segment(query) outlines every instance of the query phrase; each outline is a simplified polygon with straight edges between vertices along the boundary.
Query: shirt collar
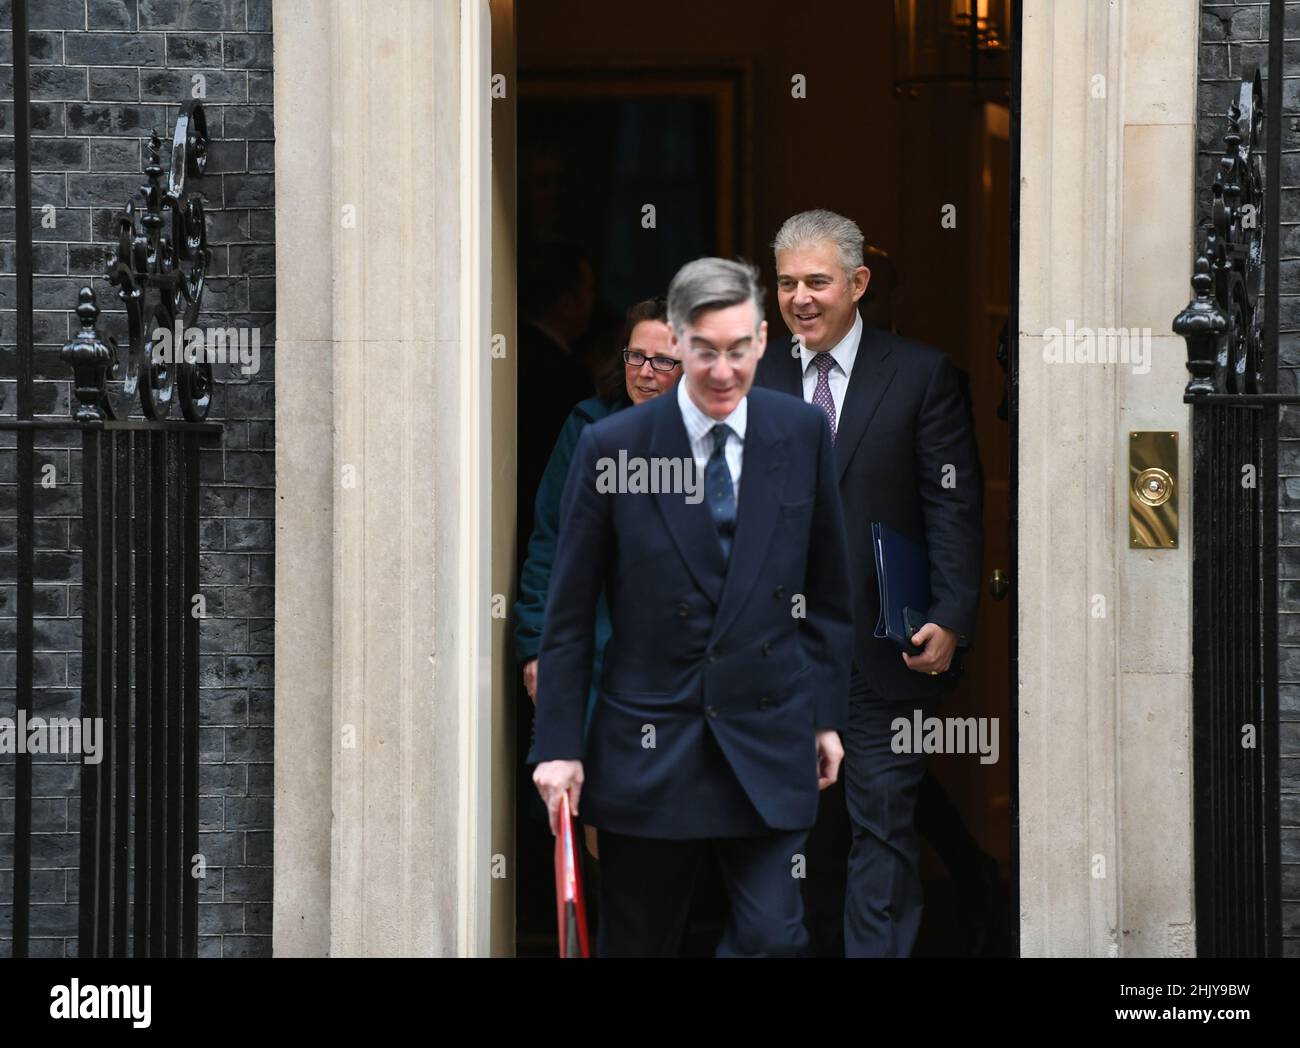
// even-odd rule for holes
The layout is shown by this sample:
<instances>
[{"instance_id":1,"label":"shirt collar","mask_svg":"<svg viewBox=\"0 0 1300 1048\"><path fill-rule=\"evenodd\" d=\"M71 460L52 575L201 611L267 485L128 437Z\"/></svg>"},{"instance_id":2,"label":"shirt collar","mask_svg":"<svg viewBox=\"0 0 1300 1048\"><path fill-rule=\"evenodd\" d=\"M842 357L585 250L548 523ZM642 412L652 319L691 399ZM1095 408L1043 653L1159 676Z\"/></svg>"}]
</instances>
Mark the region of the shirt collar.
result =
<instances>
[{"instance_id":1,"label":"shirt collar","mask_svg":"<svg viewBox=\"0 0 1300 1048\"><path fill-rule=\"evenodd\" d=\"M747 424L747 395L741 399L738 405L725 419L716 420L700 409L691 398L686 389L686 380L684 376L677 384L677 400L689 435L694 439L698 439L711 430L714 425L721 423L728 425L743 443Z\"/></svg>"},{"instance_id":2,"label":"shirt collar","mask_svg":"<svg viewBox=\"0 0 1300 1048\"><path fill-rule=\"evenodd\" d=\"M863 327L863 322L859 313L855 310L854 323L844 338L829 351L832 358L839 366L847 378L851 378L852 369L860 344ZM800 354L802 372L806 372L817 354L805 345L801 345Z\"/></svg>"}]
</instances>

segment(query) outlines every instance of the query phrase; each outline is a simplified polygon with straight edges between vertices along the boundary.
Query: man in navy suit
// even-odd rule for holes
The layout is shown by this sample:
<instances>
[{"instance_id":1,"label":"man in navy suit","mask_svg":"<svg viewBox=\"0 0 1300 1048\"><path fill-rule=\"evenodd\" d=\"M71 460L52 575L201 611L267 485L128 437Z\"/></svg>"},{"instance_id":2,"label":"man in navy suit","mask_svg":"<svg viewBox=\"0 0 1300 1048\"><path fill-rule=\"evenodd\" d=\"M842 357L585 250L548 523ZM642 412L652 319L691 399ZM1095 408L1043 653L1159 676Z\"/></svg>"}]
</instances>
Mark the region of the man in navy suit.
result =
<instances>
[{"instance_id":1,"label":"man in navy suit","mask_svg":"<svg viewBox=\"0 0 1300 1048\"><path fill-rule=\"evenodd\" d=\"M668 290L668 318L685 370L676 392L598 421L582 433L567 480L540 654L533 778L550 811L553 831L563 795L597 829L601 861L599 955L672 956L679 950L696 870L711 854L719 861L732 906L718 956L791 956L806 949L800 886L805 838L816 817L818 792L835 781L842 755L852 635L846 552L830 430L822 412L784 394L750 388L768 335L756 269L744 263L706 257L682 267ZM597 597L605 589L613 627L585 746L582 739Z\"/></svg>"},{"instance_id":2,"label":"man in navy suit","mask_svg":"<svg viewBox=\"0 0 1300 1048\"><path fill-rule=\"evenodd\" d=\"M819 894L835 905L838 885L845 885L840 927L813 926L813 953L836 953L841 947L848 956L908 956L920 925L922 902L914 811L926 761L923 752L893 752L894 718L935 715L954 655L973 638L982 554L982 483L971 425L956 369L944 352L865 325L857 309L871 276L863 261L863 235L855 222L832 212L816 209L788 218L774 240L780 310L792 337L776 343L758 370L757 385L793 394L824 411L833 434L837 476L848 538L855 621L848 729L845 735L844 797L853 831L846 872L824 868L822 840L834 836L836 796L826 795L810 845L808 887L811 911ZM872 522L880 522L927 548L930 565L931 602L924 625L911 637L920 654L903 653L892 641L873 637L879 614L879 593L871 535Z\"/></svg>"}]
</instances>

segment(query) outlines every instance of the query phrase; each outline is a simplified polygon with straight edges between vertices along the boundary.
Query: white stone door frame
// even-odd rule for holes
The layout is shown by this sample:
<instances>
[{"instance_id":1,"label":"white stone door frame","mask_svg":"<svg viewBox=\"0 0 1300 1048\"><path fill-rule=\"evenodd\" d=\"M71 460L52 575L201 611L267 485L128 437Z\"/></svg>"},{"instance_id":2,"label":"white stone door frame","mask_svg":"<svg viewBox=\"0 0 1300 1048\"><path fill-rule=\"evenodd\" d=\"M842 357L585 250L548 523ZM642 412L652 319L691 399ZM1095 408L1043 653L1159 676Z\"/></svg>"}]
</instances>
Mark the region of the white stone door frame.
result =
<instances>
[{"instance_id":1,"label":"white stone door frame","mask_svg":"<svg viewBox=\"0 0 1300 1048\"><path fill-rule=\"evenodd\" d=\"M1021 95L1018 508L1018 718L1020 933L1022 955L1186 955L1194 952L1191 731L1190 426L1183 395L1185 346L1171 331L1172 318L1189 299L1196 174L1196 69L1200 11L1198 0L1023 0ZM1177 550L1128 549L1128 432L1161 429L1180 434L1180 544ZM1043 355L1050 331L1136 328L1151 332L1152 362L1146 374L1119 364L1049 363Z\"/></svg>"},{"instance_id":2,"label":"white stone door frame","mask_svg":"<svg viewBox=\"0 0 1300 1048\"><path fill-rule=\"evenodd\" d=\"M487 955L491 950L492 668L491 660L492 426L490 367L490 27L487 0L280 0L274 7L278 274L274 900L273 948L276 955Z\"/></svg>"},{"instance_id":3,"label":"white stone door frame","mask_svg":"<svg viewBox=\"0 0 1300 1048\"><path fill-rule=\"evenodd\" d=\"M486 955L491 948L492 662L489 600L493 475L489 324L491 222L488 5L485 0L281 0L274 6L278 268L274 951L279 955ZM1189 476L1182 345L1168 323L1186 301L1194 200L1197 0L1025 0L1022 55L1019 355L1019 854L1021 945L1023 954L1183 954L1194 950L1190 746L1190 579L1186 528L1179 550L1147 554L1127 550L1125 436L1131 428L1179 431ZM1114 365L1047 366L1040 351L1047 331L1066 324L1150 329L1154 364L1144 376ZM1090 615L1097 594L1106 598L1107 616Z\"/></svg>"}]
</instances>

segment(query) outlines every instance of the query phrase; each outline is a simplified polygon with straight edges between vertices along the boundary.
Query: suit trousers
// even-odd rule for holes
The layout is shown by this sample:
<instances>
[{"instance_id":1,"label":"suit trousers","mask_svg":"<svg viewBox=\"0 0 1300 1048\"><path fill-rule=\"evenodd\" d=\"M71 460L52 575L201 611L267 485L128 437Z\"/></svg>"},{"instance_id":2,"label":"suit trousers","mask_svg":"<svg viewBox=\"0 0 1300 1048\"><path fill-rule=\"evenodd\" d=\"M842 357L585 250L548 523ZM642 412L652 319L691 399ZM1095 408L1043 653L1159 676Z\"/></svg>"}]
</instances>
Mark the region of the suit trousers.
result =
<instances>
[{"instance_id":1,"label":"suit trousers","mask_svg":"<svg viewBox=\"0 0 1300 1048\"><path fill-rule=\"evenodd\" d=\"M905 957L911 954L920 927L923 901L919 868L920 848L914 817L920 784L925 773L926 755L922 752L895 753L891 744L895 733L891 723L899 716L911 721L918 708L923 719L937 714L940 697L906 701L888 701L868 691L850 694L848 723L844 741L845 757L842 771L852 836L848 864L843 925L846 957Z\"/></svg>"},{"instance_id":2,"label":"suit trousers","mask_svg":"<svg viewBox=\"0 0 1300 1048\"><path fill-rule=\"evenodd\" d=\"M682 840L643 838L601 830L598 836L601 869L599 902L601 918L596 951L599 957L673 957L679 954L699 864L715 856L720 866L730 904L730 913L716 957L780 957L804 955L807 943L796 857L802 855L808 830L774 831L760 836Z\"/></svg>"},{"instance_id":3,"label":"suit trousers","mask_svg":"<svg viewBox=\"0 0 1300 1048\"><path fill-rule=\"evenodd\" d=\"M848 815L845 794L846 768L842 765L836 782L821 792L816 824L810 832L806 846L807 865L802 887L806 926L809 933L809 956L819 958L841 958L845 957L844 922L848 860L852 839L851 823Z\"/></svg>"}]
</instances>

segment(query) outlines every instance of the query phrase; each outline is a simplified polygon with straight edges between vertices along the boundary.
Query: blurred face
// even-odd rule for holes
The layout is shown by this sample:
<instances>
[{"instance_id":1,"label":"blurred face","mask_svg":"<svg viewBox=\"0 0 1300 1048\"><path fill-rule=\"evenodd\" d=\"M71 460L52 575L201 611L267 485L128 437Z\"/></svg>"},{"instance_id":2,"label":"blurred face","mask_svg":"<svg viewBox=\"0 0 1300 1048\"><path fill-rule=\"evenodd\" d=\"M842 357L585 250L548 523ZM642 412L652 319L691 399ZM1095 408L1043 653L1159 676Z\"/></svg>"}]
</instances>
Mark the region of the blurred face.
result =
<instances>
[{"instance_id":1,"label":"blurred face","mask_svg":"<svg viewBox=\"0 0 1300 1048\"><path fill-rule=\"evenodd\" d=\"M627 350L640 354L646 359L639 367L625 362L625 381L627 394L634 405L642 403L673 387L682 374L682 368L678 366L669 371L657 370L651 364L652 358L668 358L680 362L681 350L673 341L670 327L664 322L647 319L636 324L632 331Z\"/></svg>"},{"instance_id":2,"label":"blurred face","mask_svg":"<svg viewBox=\"0 0 1300 1048\"><path fill-rule=\"evenodd\" d=\"M778 301L781 314L792 335L802 336L807 347L814 352L830 350L847 335L853 324L856 305L867 287L871 272L863 265L846 274L840 263L838 250L832 241L825 240L797 246L777 253Z\"/></svg>"},{"instance_id":3,"label":"blurred face","mask_svg":"<svg viewBox=\"0 0 1300 1048\"><path fill-rule=\"evenodd\" d=\"M768 323L757 324L754 303L747 301L722 309L701 312L693 323L686 324L680 337L673 336L684 351L682 359L687 392L696 406L715 420L721 420L735 410L752 385L757 364L765 349Z\"/></svg>"}]
</instances>

